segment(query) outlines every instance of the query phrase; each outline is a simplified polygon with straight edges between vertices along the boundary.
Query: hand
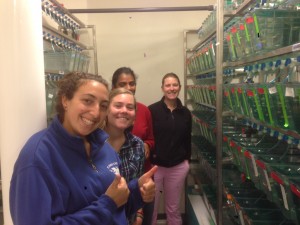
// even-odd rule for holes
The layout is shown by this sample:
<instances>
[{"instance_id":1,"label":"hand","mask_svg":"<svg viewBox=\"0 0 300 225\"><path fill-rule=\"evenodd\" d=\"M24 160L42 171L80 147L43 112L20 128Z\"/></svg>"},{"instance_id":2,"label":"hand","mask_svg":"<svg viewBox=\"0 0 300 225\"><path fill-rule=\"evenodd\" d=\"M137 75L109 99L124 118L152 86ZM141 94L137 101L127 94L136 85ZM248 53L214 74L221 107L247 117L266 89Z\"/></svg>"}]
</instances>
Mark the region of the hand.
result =
<instances>
[{"instance_id":1,"label":"hand","mask_svg":"<svg viewBox=\"0 0 300 225\"><path fill-rule=\"evenodd\" d=\"M139 217L136 217L136 219L133 223L132 225L142 225L143 221L143 219Z\"/></svg>"},{"instance_id":2,"label":"hand","mask_svg":"<svg viewBox=\"0 0 300 225\"><path fill-rule=\"evenodd\" d=\"M126 182L125 179L118 174L116 174L115 178L111 184L106 191L105 194L108 196L116 203L117 207L119 207L123 205L127 202L130 191L129 190Z\"/></svg>"},{"instance_id":3,"label":"hand","mask_svg":"<svg viewBox=\"0 0 300 225\"><path fill-rule=\"evenodd\" d=\"M140 209L136 212L136 216L135 220L132 225L142 225L144 217L143 216L143 209L142 208Z\"/></svg>"},{"instance_id":4,"label":"hand","mask_svg":"<svg viewBox=\"0 0 300 225\"><path fill-rule=\"evenodd\" d=\"M152 178L154 174L157 170L157 166L154 166L154 167L142 176L140 177L138 181L142 198L144 202L152 202L155 196L155 184Z\"/></svg>"},{"instance_id":5,"label":"hand","mask_svg":"<svg viewBox=\"0 0 300 225\"><path fill-rule=\"evenodd\" d=\"M145 158L148 159L150 155L150 148L148 144L146 143L144 143L144 148Z\"/></svg>"}]
</instances>

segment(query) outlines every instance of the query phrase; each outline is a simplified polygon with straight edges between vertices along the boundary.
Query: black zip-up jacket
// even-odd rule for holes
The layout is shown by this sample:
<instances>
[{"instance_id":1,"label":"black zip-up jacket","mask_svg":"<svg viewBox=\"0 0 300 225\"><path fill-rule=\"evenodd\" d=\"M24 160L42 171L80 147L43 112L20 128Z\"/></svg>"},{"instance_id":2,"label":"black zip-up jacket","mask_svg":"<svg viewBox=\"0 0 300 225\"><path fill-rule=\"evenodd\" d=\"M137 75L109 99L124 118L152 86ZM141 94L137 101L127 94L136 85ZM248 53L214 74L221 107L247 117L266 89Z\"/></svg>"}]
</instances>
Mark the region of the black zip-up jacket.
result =
<instances>
[{"instance_id":1,"label":"black zip-up jacket","mask_svg":"<svg viewBox=\"0 0 300 225\"><path fill-rule=\"evenodd\" d=\"M180 99L177 99L177 108L172 111L168 109L164 101L164 97L159 101L152 104L148 107L152 115L153 126L153 130L155 142L155 146L151 156L151 161L153 164L165 167L171 167L179 164L185 160L190 160L191 154L191 140L192 118L191 113L188 108L182 105Z\"/></svg>"}]
</instances>

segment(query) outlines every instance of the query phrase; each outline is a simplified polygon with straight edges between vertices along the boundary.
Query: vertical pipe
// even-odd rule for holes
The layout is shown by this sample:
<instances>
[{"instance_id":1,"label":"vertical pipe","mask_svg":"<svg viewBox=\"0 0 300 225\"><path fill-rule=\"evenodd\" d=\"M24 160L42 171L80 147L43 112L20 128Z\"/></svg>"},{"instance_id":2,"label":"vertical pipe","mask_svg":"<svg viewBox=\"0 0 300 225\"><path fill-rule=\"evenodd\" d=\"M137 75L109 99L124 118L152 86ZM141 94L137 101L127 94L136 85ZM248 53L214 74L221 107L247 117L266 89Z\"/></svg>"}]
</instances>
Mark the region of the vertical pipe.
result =
<instances>
[{"instance_id":1,"label":"vertical pipe","mask_svg":"<svg viewBox=\"0 0 300 225\"><path fill-rule=\"evenodd\" d=\"M96 32L96 28L95 25L87 25L83 27L86 27L84 28L92 29L93 46L92 47L88 46L88 50L93 50L93 57L94 63L93 61L94 71L88 71L94 74L98 74L98 65L97 48Z\"/></svg>"},{"instance_id":2,"label":"vertical pipe","mask_svg":"<svg viewBox=\"0 0 300 225\"><path fill-rule=\"evenodd\" d=\"M13 225L9 209L9 187L14 164L20 150L28 138L34 133L42 128L46 127L46 114L45 93L44 70L43 52L42 29L42 21L41 0L33 0L29 1L25 0L0 0L0 26L2 30L0 45L1 52L0 59L1 64L0 69L0 100L1 104L0 117L0 139L1 161L2 190L3 198L4 221L5 225Z\"/></svg>"},{"instance_id":3,"label":"vertical pipe","mask_svg":"<svg viewBox=\"0 0 300 225\"><path fill-rule=\"evenodd\" d=\"M187 35L188 31L184 31L183 36L183 50L184 50L183 54L184 58L184 87L183 85L184 89L184 103L186 106L187 102L187 75L188 75L186 62L187 56Z\"/></svg>"},{"instance_id":4,"label":"vertical pipe","mask_svg":"<svg viewBox=\"0 0 300 225\"><path fill-rule=\"evenodd\" d=\"M95 69L94 74L98 74L98 65L97 50L97 46L96 33L96 29L94 25L93 25L89 27L92 27L93 40L94 56L94 67Z\"/></svg>"},{"instance_id":5,"label":"vertical pipe","mask_svg":"<svg viewBox=\"0 0 300 225\"><path fill-rule=\"evenodd\" d=\"M216 142L217 154L216 158L217 166L217 224L222 225L223 216L222 213L222 204L223 206L222 197L223 186L222 177L222 98L223 94L222 90L223 78L223 43L224 17L223 19L224 13L224 0L217 0L217 5L216 18L217 22L216 33L216 44L217 42L216 51L216 108L216 113L217 135L217 144Z\"/></svg>"}]
</instances>

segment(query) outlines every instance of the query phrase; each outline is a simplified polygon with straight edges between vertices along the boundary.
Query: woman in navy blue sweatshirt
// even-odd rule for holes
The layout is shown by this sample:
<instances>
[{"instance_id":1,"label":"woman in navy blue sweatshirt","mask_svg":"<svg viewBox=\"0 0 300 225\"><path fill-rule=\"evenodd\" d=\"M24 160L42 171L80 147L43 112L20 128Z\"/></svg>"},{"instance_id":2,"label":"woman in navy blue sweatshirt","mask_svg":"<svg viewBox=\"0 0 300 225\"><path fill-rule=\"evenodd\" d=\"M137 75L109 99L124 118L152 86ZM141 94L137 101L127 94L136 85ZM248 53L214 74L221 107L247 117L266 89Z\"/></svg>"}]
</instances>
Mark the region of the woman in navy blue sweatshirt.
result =
<instances>
[{"instance_id":1,"label":"woman in navy blue sweatshirt","mask_svg":"<svg viewBox=\"0 0 300 225\"><path fill-rule=\"evenodd\" d=\"M151 178L156 168L150 171L139 178L126 183L125 179L119 175L119 165L120 161L115 151L107 142L108 135L102 130L98 129L99 124L103 122L107 114L108 98L108 84L101 76L83 73L73 73L64 76L59 82L59 88L57 98L57 115L49 127L33 135L27 142L21 151L15 165L10 188L10 208L13 221L15 225L106 225L127 225L126 217L135 212L146 202L153 201L155 186Z\"/></svg>"}]
</instances>

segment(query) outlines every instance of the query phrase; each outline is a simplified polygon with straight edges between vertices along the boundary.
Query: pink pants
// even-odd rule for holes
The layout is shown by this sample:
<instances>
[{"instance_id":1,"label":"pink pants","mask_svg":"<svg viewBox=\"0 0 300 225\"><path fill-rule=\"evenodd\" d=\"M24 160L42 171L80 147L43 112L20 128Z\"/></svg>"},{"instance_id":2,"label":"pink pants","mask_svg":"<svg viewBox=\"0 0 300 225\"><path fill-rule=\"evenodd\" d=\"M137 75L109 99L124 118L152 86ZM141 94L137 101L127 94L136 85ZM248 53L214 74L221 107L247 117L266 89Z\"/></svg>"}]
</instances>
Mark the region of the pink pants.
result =
<instances>
[{"instance_id":1,"label":"pink pants","mask_svg":"<svg viewBox=\"0 0 300 225\"><path fill-rule=\"evenodd\" d=\"M163 192L164 194L165 210L167 217L167 225L182 225L182 221L181 217L180 208L181 195L185 184L185 179L188 173L189 169L189 164L187 160L186 160L181 163L173 167L168 168L159 166L158 169L154 175L154 179L156 186L156 190L154 206L154 210L152 220L152 225L156 225L157 221L157 215L160 201L160 197Z\"/></svg>"}]
</instances>

